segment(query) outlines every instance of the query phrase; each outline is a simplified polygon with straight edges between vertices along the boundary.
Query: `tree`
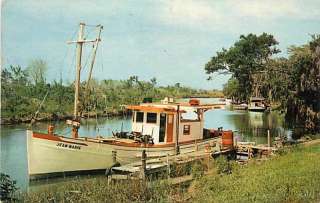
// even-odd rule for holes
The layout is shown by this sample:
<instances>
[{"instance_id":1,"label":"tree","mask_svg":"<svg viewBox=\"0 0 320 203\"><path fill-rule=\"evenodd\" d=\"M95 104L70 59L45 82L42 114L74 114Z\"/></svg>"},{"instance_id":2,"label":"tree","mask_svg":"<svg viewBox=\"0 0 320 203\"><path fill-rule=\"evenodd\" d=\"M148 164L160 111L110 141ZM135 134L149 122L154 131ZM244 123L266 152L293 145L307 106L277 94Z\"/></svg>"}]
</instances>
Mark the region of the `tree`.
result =
<instances>
[{"instance_id":1,"label":"tree","mask_svg":"<svg viewBox=\"0 0 320 203\"><path fill-rule=\"evenodd\" d=\"M277 58L273 59L270 59L266 65L266 71L260 74L264 77L260 77L260 88L259 88L262 96L266 98L271 102L280 102L283 104L285 104L289 94L288 89L288 85L291 83L290 80L291 67L288 59L284 58ZM282 105L283 109L286 105Z\"/></svg>"},{"instance_id":2,"label":"tree","mask_svg":"<svg viewBox=\"0 0 320 203\"><path fill-rule=\"evenodd\" d=\"M157 83L157 81L156 77L154 77L150 79L150 81L153 87L155 87Z\"/></svg>"},{"instance_id":3,"label":"tree","mask_svg":"<svg viewBox=\"0 0 320 203\"><path fill-rule=\"evenodd\" d=\"M43 83L43 85L46 81L45 76L47 69L47 64L44 60L40 59L36 59L38 60L32 60L28 66L27 69L30 76L34 83L34 84Z\"/></svg>"},{"instance_id":4,"label":"tree","mask_svg":"<svg viewBox=\"0 0 320 203\"><path fill-rule=\"evenodd\" d=\"M276 48L277 42L272 35L264 33L258 36L254 34L248 34L247 36L241 35L239 40L231 47L228 50L223 48L222 51L217 52L205 66L205 70L207 74L210 74L218 72L224 74L232 74L232 77L238 80L239 84L239 89L244 93L240 95L240 100L248 100L253 91L253 74L262 71L266 68L266 64L272 55L280 52L280 50Z\"/></svg>"},{"instance_id":5,"label":"tree","mask_svg":"<svg viewBox=\"0 0 320 203\"><path fill-rule=\"evenodd\" d=\"M239 94L241 94L241 92L239 90L239 84L238 80L234 78L230 78L227 83L223 86L223 92L226 97L234 99L236 98L240 98Z\"/></svg>"},{"instance_id":6,"label":"tree","mask_svg":"<svg viewBox=\"0 0 320 203\"><path fill-rule=\"evenodd\" d=\"M309 44L298 47L291 47L289 50L289 59L292 70L290 77L291 82L288 86L289 91L292 92L289 96L287 104L287 118L291 118L292 121L296 124L301 124L307 131L314 132L320 132L320 72L320 35L313 35L311 40Z\"/></svg>"}]
</instances>

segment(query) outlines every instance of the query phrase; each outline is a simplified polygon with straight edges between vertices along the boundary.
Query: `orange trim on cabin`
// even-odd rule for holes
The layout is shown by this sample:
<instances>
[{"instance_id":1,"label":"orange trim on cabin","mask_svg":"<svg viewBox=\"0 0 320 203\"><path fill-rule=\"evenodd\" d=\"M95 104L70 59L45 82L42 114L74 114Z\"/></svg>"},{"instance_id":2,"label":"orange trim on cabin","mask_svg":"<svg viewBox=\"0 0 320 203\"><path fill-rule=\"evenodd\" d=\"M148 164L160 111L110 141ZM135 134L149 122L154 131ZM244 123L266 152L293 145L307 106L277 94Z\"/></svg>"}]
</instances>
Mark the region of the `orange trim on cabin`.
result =
<instances>
[{"instance_id":1,"label":"orange trim on cabin","mask_svg":"<svg viewBox=\"0 0 320 203\"><path fill-rule=\"evenodd\" d=\"M176 109L172 108L163 107L147 106L133 105L129 105L125 107L128 109L133 110L137 110L147 112L152 112L169 113L176 113L177 111ZM184 113L186 111L180 110L180 113Z\"/></svg>"}]
</instances>

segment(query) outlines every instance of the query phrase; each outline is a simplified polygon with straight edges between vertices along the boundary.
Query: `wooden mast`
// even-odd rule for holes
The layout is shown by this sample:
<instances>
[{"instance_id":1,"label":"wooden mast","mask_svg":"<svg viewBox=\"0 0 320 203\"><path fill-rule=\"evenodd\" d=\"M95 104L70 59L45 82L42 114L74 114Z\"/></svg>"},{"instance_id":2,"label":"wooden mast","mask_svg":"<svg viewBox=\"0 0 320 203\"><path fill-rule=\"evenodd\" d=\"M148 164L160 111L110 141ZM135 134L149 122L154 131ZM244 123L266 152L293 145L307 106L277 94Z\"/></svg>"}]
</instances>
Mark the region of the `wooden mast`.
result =
<instances>
[{"instance_id":1,"label":"wooden mast","mask_svg":"<svg viewBox=\"0 0 320 203\"><path fill-rule=\"evenodd\" d=\"M76 71L75 90L74 109L74 118L73 118L76 122L78 119L78 114L79 98L80 80L81 66L82 48L84 41L83 36L85 23L80 23L80 27L78 35L77 48L77 56Z\"/></svg>"},{"instance_id":2,"label":"wooden mast","mask_svg":"<svg viewBox=\"0 0 320 203\"><path fill-rule=\"evenodd\" d=\"M69 122L73 127L72 132L72 137L74 138L78 138L78 130L80 127L79 117L78 113L79 103L80 80L81 66L82 53L83 43L90 42L96 42L100 40L100 35L102 27L103 26L99 25L100 28L99 35L98 39L94 40L85 40L84 35L84 29L85 23L80 23L79 26L80 26L78 36L78 40L76 41L71 41L67 43L77 43L76 70L75 90L74 105L74 114L73 121ZM94 62L94 58L92 64L93 67ZM90 70L90 74L91 76L91 72ZM95 52L94 55L95 57Z\"/></svg>"}]
</instances>

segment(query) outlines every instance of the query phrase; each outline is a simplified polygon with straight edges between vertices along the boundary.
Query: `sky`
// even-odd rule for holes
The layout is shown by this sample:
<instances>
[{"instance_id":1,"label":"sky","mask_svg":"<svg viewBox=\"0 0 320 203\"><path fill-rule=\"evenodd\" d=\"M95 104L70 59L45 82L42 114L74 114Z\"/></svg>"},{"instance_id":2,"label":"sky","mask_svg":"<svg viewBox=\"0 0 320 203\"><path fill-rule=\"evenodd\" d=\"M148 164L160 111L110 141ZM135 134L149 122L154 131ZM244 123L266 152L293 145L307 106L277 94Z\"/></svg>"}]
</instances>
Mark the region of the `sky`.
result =
<instances>
[{"instance_id":1,"label":"sky","mask_svg":"<svg viewBox=\"0 0 320 203\"><path fill-rule=\"evenodd\" d=\"M204 89L221 89L230 76L226 75L214 75L213 80L208 81L204 69L205 65L215 53L223 48L228 48L238 40L240 35L249 33L260 34L264 32L274 35L279 43L279 47L282 51L278 56L286 56L288 46L305 44L311 39L310 35L320 33L320 0L314 0L202 0L135 0L67 0L3 0L1 7L1 22L2 52L1 56L2 68L11 65L19 65L25 69L32 60L39 59L45 60L48 65L47 77L49 81L59 80L60 76L66 81L73 81L75 76L75 45L69 45L65 42L76 38L76 34L80 21L90 25L103 24L102 40L99 46L93 76L97 79L126 79L130 76L135 75L142 80L149 80L155 76L159 85L172 85L178 82L185 86ZM82 80L87 79L88 65L87 59L93 46L88 44L84 48ZM95 39L95 32L94 27L88 26L85 31L87 39Z\"/></svg>"}]
</instances>

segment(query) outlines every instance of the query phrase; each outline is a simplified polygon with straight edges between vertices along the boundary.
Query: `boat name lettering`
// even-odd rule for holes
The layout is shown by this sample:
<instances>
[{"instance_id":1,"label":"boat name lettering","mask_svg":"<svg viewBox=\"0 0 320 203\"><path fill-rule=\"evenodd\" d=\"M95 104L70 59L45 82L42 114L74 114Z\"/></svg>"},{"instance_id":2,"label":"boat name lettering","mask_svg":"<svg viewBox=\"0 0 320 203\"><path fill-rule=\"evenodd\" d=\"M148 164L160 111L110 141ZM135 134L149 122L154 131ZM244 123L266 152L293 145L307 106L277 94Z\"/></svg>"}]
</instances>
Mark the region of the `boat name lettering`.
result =
<instances>
[{"instance_id":1,"label":"boat name lettering","mask_svg":"<svg viewBox=\"0 0 320 203\"><path fill-rule=\"evenodd\" d=\"M57 147L61 147L73 149L77 149L80 150L81 148L81 146L74 145L70 144L61 143L57 143L56 147L57 145Z\"/></svg>"}]
</instances>

